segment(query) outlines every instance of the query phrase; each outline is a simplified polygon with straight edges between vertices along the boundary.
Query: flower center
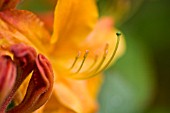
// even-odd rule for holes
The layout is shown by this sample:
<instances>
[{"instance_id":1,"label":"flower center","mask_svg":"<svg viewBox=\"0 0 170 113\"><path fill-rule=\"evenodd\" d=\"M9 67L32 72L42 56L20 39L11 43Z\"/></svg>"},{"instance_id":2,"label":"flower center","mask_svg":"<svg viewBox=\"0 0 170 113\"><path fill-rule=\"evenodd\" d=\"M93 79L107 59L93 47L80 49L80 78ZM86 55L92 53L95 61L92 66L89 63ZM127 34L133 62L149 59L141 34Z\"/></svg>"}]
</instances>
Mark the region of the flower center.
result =
<instances>
[{"instance_id":1,"label":"flower center","mask_svg":"<svg viewBox=\"0 0 170 113\"><path fill-rule=\"evenodd\" d=\"M103 53L102 55L95 55L95 56L92 62L94 62L89 64L91 65L85 66L84 66L87 60L88 60L88 56L90 52L89 50L86 50L83 55L83 58L79 58L81 57L81 53L83 52L79 51L78 52L72 64L68 70L70 74L68 75L70 76L77 79L85 79L90 78L102 72L103 71L110 65L114 58L116 54L119 44L121 34L119 31L117 34L116 32L117 38L117 39L115 47L113 51L109 51L109 45L110 44L106 43L104 48Z\"/></svg>"}]
</instances>

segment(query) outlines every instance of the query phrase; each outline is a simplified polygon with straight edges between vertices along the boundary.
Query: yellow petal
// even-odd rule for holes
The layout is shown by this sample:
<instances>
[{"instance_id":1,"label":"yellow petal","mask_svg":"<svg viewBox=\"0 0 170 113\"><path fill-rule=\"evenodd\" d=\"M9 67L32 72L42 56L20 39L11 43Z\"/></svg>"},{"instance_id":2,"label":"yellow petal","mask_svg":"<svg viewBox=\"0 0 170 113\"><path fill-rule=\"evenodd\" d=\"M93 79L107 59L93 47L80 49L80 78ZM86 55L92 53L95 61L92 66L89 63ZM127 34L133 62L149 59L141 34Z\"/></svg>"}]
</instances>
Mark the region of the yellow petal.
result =
<instances>
[{"instance_id":1,"label":"yellow petal","mask_svg":"<svg viewBox=\"0 0 170 113\"><path fill-rule=\"evenodd\" d=\"M70 89L66 86L63 84L55 84L54 88L54 92L57 99L57 100L67 108L68 108L76 112L82 113L80 112L82 112L82 108L81 104L76 96L75 94L74 96L74 92L70 91L72 90Z\"/></svg>"},{"instance_id":2,"label":"yellow petal","mask_svg":"<svg viewBox=\"0 0 170 113\"><path fill-rule=\"evenodd\" d=\"M46 29L44 27L43 23L37 17L37 16L30 12L22 10L18 10L10 9L12 10L7 10L0 12L0 37L1 39L5 39L9 42L7 43L17 43L21 42L25 43L30 44L35 47L35 46L39 49L43 50L43 46L47 46L48 43L50 39L50 35Z\"/></svg>"},{"instance_id":3,"label":"yellow petal","mask_svg":"<svg viewBox=\"0 0 170 113\"><path fill-rule=\"evenodd\" d=\"M103 54L105 50L106 45L108 44L108 51L107 58L105 59L109 59L113 52L116 48L115 48L118 38L116 34L116 33L120 31L114 28L113 29L114 23L114 22L112 18L108 17L102 17L97 23L94 29L87 37L82 43L79 43L79 47L77 48L80 48L84 50L87 49L98 55L103 57ZM118 51L117 49L116 55L113 60L115 61L117 56L118 57L119 57L124 53L125 49L125 43L124 38L122 35L120 38L120 42L118 46Z\"/></svg>"},{"instance_id":4,"label":"yellow petal","mask_svg":"<svg viewBox=\"0 0 170 113\"><path fill-rule=\"evenodd\" d=\"M92 98L96 99L97 96L100 90L101 84L102 86L103 78L103 74L100 74L96 75L96 76L89 79L87 79L87 85L89 92L92 97Z\"/></svg>"},{"instance_id":5,"label":"yellow petal","mask_svg":"<svg viewBox=\"0 0 170 113\"><path fill-rule=\"evenodd\" d=\"M61 43L59 42L71 42L76 43L78 42L87 36L87 35L93 28L97 20L98 16L98 14L96 4L96 0L66 0L68 1L62 0L58 0L55 10L54 29L54 31L52 37L51 42L54 43L58 40L59 44Z\"/></svg>"},{"instance_id":6,"label":"yellow petal","mask_svg":"<svg viewBox=\"0 0 170 113\"><path fill-rule=\"evenodd\" d=\"M112 62L113 62L124 53L125 48L125 44L123 36L120 37L120 42L117 49L117 47L116 47L118 39L116 34L117 30L112 27L114 26L113 19L108 17L103 17L102 19L97 22L94 28L82 42L75 44L77 45L70 44L66 42L67 44L62 43L62 44L63 45L58 48L57 52L52 52L55 57L53 60L57 62L53 62L53 66L57 69L57 72L63 75L67 75L72 77L75 78L87 78L94 75L96 73L94 72L99 72L106 68ZM80 68L87 50L88 50L88 54L85 60L81 69ZM74 63L75 60L77 56L79 56L73 68L70 69ZM105 52L107 52L106 56L103 56ZM106 57L103 62L102 63L102 59L105 57ZM106 51L106 46L108 46L108 48ZM115 51L116 49L116 53L114 56ZM79 68L81 70L78 72ZM93 65L94 63L95 61L95 65ZM57 68L57 67L61 67L59 68Z\"/></svg>"},{"instance_id":7,"label":"yellow petal","mask_svg":"<svg viewBox=\"0 0 170 113\"><path fill-rule=\"evenodd\" d=\"M97 106L98 108L96 101L97 93L99 89L99 87L97 86L101 85L101 80L98 78L102 78L99 76L97 78L93 78L90 80L84 80L80 81L69 79L63 78L56 82L54 86L54 90L53 94L51 98L44 107L43 110L44 112L42 113L76 113L93 113L97 111ZM96 83L97 84L93 84L93 88L90 88L92 81Z\"/></svg>"}]
</instances>

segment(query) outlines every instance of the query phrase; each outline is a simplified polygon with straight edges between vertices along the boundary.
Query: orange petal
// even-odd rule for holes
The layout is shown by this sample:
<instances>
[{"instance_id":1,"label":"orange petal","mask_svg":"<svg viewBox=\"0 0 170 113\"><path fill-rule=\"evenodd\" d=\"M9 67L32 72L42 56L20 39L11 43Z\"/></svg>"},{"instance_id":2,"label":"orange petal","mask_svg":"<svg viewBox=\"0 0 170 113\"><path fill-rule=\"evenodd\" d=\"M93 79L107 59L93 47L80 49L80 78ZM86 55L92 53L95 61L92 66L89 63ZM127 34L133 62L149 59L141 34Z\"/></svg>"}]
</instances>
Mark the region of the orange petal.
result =
<instances>
[{"instance_id":1,"label":"orange petal","mask_svg":"<svg viewBox=\"0 0 170 113\"><path fill-rule=\"evenodd\" d=\"M81 79L88 78L94 75L98 74L109 66L112 62L116 61L116 59L122 55L125 49L125 44L123 36L119 38L117 37L116 32L118 32L118 30L114 29L113 26L113 22L112 18L107 17L103 17L102 19L98 21L92 32L90 32L88 36L81 42L76 44L77 45L69 44L64 44L60 47L56 53L56 58L54 64L54 66L58 66L63 67L63 70L61 70L61 73L66 72L62 75L67 75L71 77ZM76 58L77 58L75 65L72 67ZM83 61L84 59L84 63L81 69L80 68ZM120 40L119 44L117 43L120 38ZM85 54L86 56L85 61L84 58ZM57 67L58 72L60 72L60 71ZM88 49L88 54L86 55L87 51ZM71 73L70 71L70 66L71 68ZM78 69L80 69L79 73ZM66 73L68 72L70 72L70 73Z\"/></svg>"},{"instance_id":2,"label":"orange petal","mask_svg":"<svg viewBox=\"0 0 170 113\"><path fill-rule=\"evenodd\" d=\"M94 29L87 37L83 42L79 44L79 48L89 49L91 51L99 55L100 56L102 56L105 48L108 43L108 54L107 56L109 59L112 53L115 49L116 43L118 39L117 35L115 34L120 31L118 30L114 28L113 29L114 24L113 19L109 17L104 17L100 19L96 25ZM124 37L122 35L120 38L120 42L118 46L118 49L116 53L116 57L120 56L124 53L125 47Z\"/></svg>"},{"instance_id":3,"label":"orange petal","mask_svg":"<svg viewBox=\"0 0 170 113\"><path fill-rule=\"evenodd\" d=\"M50 38L50 34L48 32L44 27L44 25L37 17L37 16L30 12L22 10L16 10L12 9L10 10L6 10L2 12L0 12L0 39L6 39L8 43L12 43L12 44L21 42L30 44L35 47L35 45L38 49L43 51L44 46L47 46Z\"/></svg>"},{"instance_id":4,"label":"orange petal","mask_svg":"<svg viewBox=\"0 0 170 113\"><path fill-rule=\"evenodd\" d=\"M8 9L15 8L19 1L20 3L20 0L1 0L0 3L0 10L4 10Z\"/></svg>"},{"instance_id":5,"label":"orange petal","mask_svg":"<svg viewBox=\"0 0 170 113\"><path fill-rule=\"evenodd\" d=\"M75 112L80 113L82 113L82 108L81 104L79 100L76 96L71 90L70 88L61 83L57 83L56 85L55 83L54 90L55 98L60 102L56 102L59 103L66 107L66 108L70 109Z\"/></svg>"},{"instance_id":6,"label":"orange petal","mask_svg":"<svg viewBox=\"0 0 170 113\"><path fill-rule=\"evenodd\" d=\"M68 79L63 79L56 82L55 82L53 95L52 97L45 106L44 109L44 111L48 112L52 112L57 111L56 113L75 113L92 113L96 112L97 108L96 97L96 93L94 98L94 92L92 96L91 94L93 93L90 91L89 92L88 83L90 83L85 80L80 81L76 80ZM97 81L100 83L102 82ZM95 84L92 85L96 86ZM96 88L98 88L97 86Z\"/></svg>"},{"instance_id":7,"label":"orange petal","mask_svg":"<svg viewBox=\"0 0 170 113\"><path fill-rule=\"evenodd\" d=\"M46 12L40 13L38 14L41 19L41 21L42 19L45 25L45 28L46 26L51 33L53 30L53 26L54 16L52 11L48 11L50 12Z\"/></svg>"},{"instance_id":8,"label":"orange petal","mask_svg":"<svg viewBox=\"0 0 170 113\"><path fill-rule=\"evenodd\" d=\"M78 0L68 0L66 1L62 0L58 0L55 10L54 29L54 30L51 41L52 43L56 43L58 39L59 43L58 41L59 45L62 41L63 42L62 45L65 42L71 42L76 43L78 42L87 36L87 35L93 28L97 20L98 16L98 14L96 4L96 0L82 0L84 1Z\"/></svg>"}]
</instances>

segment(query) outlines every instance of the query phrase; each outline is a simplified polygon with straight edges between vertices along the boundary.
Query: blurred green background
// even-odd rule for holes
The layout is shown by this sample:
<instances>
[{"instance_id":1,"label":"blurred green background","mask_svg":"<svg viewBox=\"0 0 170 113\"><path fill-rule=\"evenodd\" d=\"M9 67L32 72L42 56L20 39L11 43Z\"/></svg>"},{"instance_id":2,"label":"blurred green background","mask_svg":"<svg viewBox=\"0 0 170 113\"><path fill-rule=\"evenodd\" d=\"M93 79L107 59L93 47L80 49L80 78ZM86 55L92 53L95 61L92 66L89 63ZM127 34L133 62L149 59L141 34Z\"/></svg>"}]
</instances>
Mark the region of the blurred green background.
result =
<instances>
[{"instance_id":1,"label":"blurred green background","mask_svg":"<svg viewBox=\"0 0 170 113\"><path fill-rule=\"evenodd\" d=\"M105 80L98 98L100 104L100 108L99 113L170 113L170 27L170 0L142 0L131 0L133 3L132 10L123 17L123 23L118 22L117 26L125 35L127 45L127 49L124 55L110 68L105 72ZM36 0L36 4L34 0L26 0L20 4L20 8L24 9L28 9L34 11L45 11L49 10L54 7L52 0L50 5L46 4L48 0ZM104 7L106 0L99 0L99 7ZM140 9L138 6L140 1ZM115 1L113 0L107 0L110 1ZM108 7L112 7L111 5ZM105 8L107 9L107 5Z\"/></svg>"},{"instance_id":2,"label":"blurred green background","mask_svg":"<svg viewBox=\"0 0 170 113\"><path fill-rule=\"evenodd\" d=\"M123 24L116 26L119 28L125 33L127 45L127 50L124 56L114 65L106 72L105 82L102 88L101 92L99 96L99 101L101 104L101 108L99 113L170 113L170 27L170 0L145 0L141 6L135 14Z\"/></svg>"}]
</instances>

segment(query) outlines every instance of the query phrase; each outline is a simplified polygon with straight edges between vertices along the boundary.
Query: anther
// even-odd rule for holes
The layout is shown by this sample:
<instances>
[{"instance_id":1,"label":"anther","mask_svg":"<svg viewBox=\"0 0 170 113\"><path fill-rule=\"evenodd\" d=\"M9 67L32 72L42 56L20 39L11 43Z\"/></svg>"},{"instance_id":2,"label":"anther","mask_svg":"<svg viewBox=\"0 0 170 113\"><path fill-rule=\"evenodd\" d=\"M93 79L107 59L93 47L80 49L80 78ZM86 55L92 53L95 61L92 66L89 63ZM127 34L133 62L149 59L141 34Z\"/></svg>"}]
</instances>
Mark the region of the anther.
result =
<instances>
[{"instance_id":1,"label":"anther","mask_svg":"<svg viewBox=\"0 0 170 113\"><path fill-rule=\"evenodd\" d=\"M107 42L103 51L103 56L102 56L100 61L97 60L99 60L99 56L97 55L94 57L94 61L86 71L83 70L84 72L79 73L81 70L85 62L85 61L87 58L89 52L87 49L84 54L83 59L81 62L80 66L76 72L74 73L74 77L78 79L87 79L92 77L102 72L103 71L107 68L114 58L118 49L119 44L120 40L121 33L119 32L117 32L116 35L117 35L117 39L116 43L115 48L111 54L110 58L108 55L109 51L109 45ZM76 56L74 61L70 69L73 69L75 65L81 54L81 52L79 51L77 56ZM80 75L78 74L82 75L80 74L85 74L88 76L82 77L78 77L77 74ZM109 57L107 61L106 62L106 57ZM90 70L92 71L89 71Z\"/></svg>"},{"instance_id":2,"label":"anther","mask_svg":"<svg viewBox=\"0 0 170 113\"><path fill-rule=\"evenodd\" d=\"M106 64L99 72L100 72L107 68L112 61L117 51L120 40L121 33L119 32L116 33L117 37L117 40L115 48L109 60ZM98 72L97 71L97 73L98 73Z\"/></svg>"},{"instance_id":3,"label":"anther","mask_svg":"<svg viewBox=\"0 0 170 113\"><path fill-rule=\"evenodd\" d=\"M116 34L118 37L121 36L121 32L117 32Z\"/></svg>"},{"instance_id":4,"label":"anther","mask_svg":"<svg viewBox=\"0 0 170 113\"><path fill-rule=\"evenodd\" d=\"M71 67L69 68L72 69L74 67L81 54L81 52L79 50L77 55L78 56L76 56L74 61Z\"/></svg>"},{"instance_id":5,"label":"anther","mask_svg":"<svg viewBox=\"0 0 170 113\"><path fill-rule=\"evenodd\" d=\"M82 62L79 68L76 73L77 73L81 70L86 59L88 55L89 51L90 50L86 50L84 55L83 58Z\"/></svg>"},{"instance_id":6,"label":"anther","mask_svg":"<svg viewBox=\"0 0 170 113\"><path fill-rule=\"evenodd\" d=\"M105 59L107 54L106 53L108 52L108 48L107 50L108 46L106 43L105 50L105 54L102 59L102 60L99 65L96 69L95 73L92 72L92 74L84 78L84 79L87 78L85 79L90 78L98 74L103 71L105 70L103 69L106 69L113 59L114 58L117 51L120 40L121 33L119 32L116 33L117 36L117 40L115 48L109 60L104 67L100 70L98 70L102 67L101 66L103 63Z\"/></svg>"}]
</instances>

